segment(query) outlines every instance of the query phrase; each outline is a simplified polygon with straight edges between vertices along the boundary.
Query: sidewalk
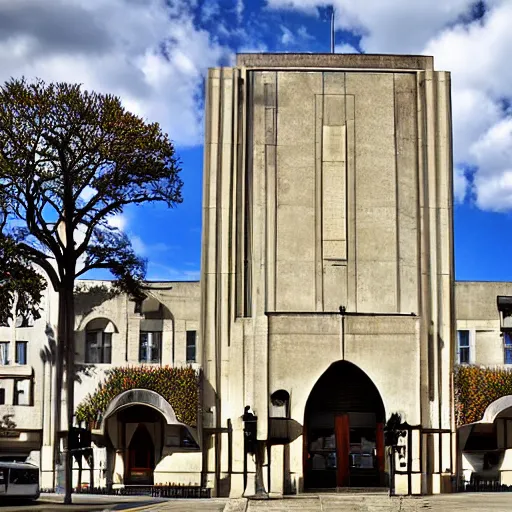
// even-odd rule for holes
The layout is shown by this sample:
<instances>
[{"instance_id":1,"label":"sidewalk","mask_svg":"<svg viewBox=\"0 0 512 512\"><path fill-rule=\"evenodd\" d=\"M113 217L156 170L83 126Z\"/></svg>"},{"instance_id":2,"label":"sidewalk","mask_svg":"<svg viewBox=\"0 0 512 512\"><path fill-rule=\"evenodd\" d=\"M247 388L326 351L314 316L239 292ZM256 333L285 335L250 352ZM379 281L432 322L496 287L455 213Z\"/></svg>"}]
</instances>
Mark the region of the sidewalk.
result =
<instances>
[{"instance_id":1,"label":"sidewalk","mask_svg":"<svg viewBox=\"0 0 512 512\"><path fill-rule=\"evenodd\" d=\"M429 511L438 512L508 512L512 511L512 493L460 493L431 496L413 497L390 497L386 495L344 494L320 495L314 496L306 495L281 499L272 499L263 501L249 500L246 512L263 512L267 511L280 512L400 512L425 512Z\"/></svg>"}]
</instances>

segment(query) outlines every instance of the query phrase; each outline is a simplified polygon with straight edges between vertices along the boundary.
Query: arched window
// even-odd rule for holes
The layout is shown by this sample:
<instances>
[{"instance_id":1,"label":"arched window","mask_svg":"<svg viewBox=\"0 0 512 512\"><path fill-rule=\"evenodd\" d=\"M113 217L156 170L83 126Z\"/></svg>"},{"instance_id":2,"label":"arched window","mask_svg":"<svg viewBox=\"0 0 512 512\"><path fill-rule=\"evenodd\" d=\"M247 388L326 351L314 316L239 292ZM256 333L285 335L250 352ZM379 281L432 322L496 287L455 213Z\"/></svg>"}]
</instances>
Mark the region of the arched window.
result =
<instances>
[{"instance_id":1,"label":"arched window","mask_svg":"<svg viewBox=\"0 0 512 512\"><path fill-rule=\"evenodd\" d=\"M142 302L140 312L142 316L140 327L139 350L139 362L144 363L161 363L162 359L162 348L164 325L164 320L170 317L170 311L155 297L148 297Z\"/></svg>"},{"instance_id":2,"label":"arched window","mask_svg":"<svg viewBox=\"0 0 512 512\"><path fill-rule=\"evenodd\" d=\"M86 339L85 362L93 364L111 363L112 345L112 334L117 331L114 325L110 320L103 318L92 320L86 325Z\"/></svg>"}]
</instances>

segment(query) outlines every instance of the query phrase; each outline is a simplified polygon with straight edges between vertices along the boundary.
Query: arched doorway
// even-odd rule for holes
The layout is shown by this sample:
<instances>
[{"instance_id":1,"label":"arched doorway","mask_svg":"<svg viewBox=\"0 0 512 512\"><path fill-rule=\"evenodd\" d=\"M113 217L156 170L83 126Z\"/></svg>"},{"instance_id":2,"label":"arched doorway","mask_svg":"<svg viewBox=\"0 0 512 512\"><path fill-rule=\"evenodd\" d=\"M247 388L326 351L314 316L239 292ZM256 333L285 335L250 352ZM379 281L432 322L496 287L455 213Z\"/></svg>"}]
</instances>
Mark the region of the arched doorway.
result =
<instances>
[{"instance_id":1,"label":"arched doorway","mask_svg":"<svg viewBox=\"0 0 512 512\"><path fill-rule=\"evenodd\" d=\"M466 485L478 484L481 489L485 489L485 483L496 483L512 485L512 465L510 461L512 457L512 395L507 395L496 400L487 407L481 420L476 422L464 425L458 428L458 435L461 476Z\"/></svg>"},{"instance_id":2,"label":"arched doorway","mask_svg":"<svg viewBox=\"0 0 512 512\"><path fill-rule=\"evenodd\" d=\"M159 412L149 407L141 405L134 405L124 409L118 413L117 419L124 435L124 446L126 457L124 482L129 485L131 484L152 485L155 467L160 458L163 445L163 431L164 427L163 418Z\"/></svg>"},{"instance_id":3,"label":"arched doorway","mask_svg":"<svg viewBox=\"0 0 512 512\"><path fill-rule=\"evenodd\" d=\"M131 440L128 450L129 453L127 470L128 476L127 481L131 483L153 484L153 473L155 466L155 448L152 437L147 428L144 424L139 424Z\"/></svg>"},{"instance_id":4,"label":"arched doorway","mask_svg":"<svg viewBox=\"0 0 512 512\"><path fill-rule=\"evenodd\" d=\"M306 403L304 425L304 466L305 488L372 487L383 485L384 479L384 442L383 427L385 420L385 413L382 399L376 387L368 376L356 366L346 361L340 361L332 364L316 383Z\"/></svg>"}]
</instances>

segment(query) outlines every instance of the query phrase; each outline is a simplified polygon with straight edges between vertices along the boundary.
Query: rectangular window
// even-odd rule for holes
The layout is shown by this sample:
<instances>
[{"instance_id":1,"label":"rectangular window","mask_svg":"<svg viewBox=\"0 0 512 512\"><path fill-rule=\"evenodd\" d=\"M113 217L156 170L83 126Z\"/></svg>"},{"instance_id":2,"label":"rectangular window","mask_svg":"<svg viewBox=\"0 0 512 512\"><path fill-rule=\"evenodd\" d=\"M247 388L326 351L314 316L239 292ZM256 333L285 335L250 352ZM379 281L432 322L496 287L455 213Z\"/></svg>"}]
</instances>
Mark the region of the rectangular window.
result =
<instances>
[{"instance_id":1,"label":"rectangular window","mask_svg":"<svg viewBox=\"0 0 512 512\"><path fill-rule=\"evenodd\" d=\"M192 331L186 331L186 363L196 363L196 330Z\"/></svg>"},{"instance_id":2,"label":"rectangular window","mask_svg":"<svg viewBox=\"0 0 512 512\"><path fill-rule=\"evenodd\" d=\"M512 364L512 332L505 332L503 333L504 343L504 363L507 364Z\"/></svg>"},{"instance_id":3,"label":"rectangular window","mask_svg":"<svg viewBox=\"0 0 512 512\"><path fill-rule=\"evenodd\" d=\"M14 396L13 405L26 406L30 405L30 379L24 379L22 380L14 380Z\"/></svg>"},{"instance_id":4,"label":"rectangular window","mask_svg":"<svg viewBox=\"0 0 512 512\"><path fill-rule=\"evenodd\" d=\"M27 363L27 342L25 341L16 341L16 352L15 361L17 364L26 365Z\"/></svg>"},{"instance_id":5,"label":"rectangular window","mask_svg":"<svg viewBox=\"0 0 512 512\"><path fill-rule=\"evenodd\" d=\"M0 388L0 405L4 405L5 403L5 390L4 388Z\"/></svg>"},{"instance_id":6,"label":"rectangular window","mask_svg":"<svg viewBox=\"0 0 512 512\"><path fill-rule=\"evenodd\" d=\"M467 330L461 330L457 331L458 341L458 360L459 364L470 364L470 352L469 331Z\"/></svg>"},{"instance_id":7,"label":"rectangular window","mask_svg":"<svg viewBox=\"0 0 512 512\"><path fill-rule=\"evenodd\" d=\"M140 340L139 361L143 363L161 363L161 350L162 332L157 331L153 332L140 332Z\"/></svg>"},{"instance_id":8,"label":"rectangular window","mask_svg":"<svg viewBox=\"0 0 512 512\"><path fill-rule=\"evenodd\" d=\"M86 347L85 362L93 364L107 364L111 363L112 339L112 333L108 333L101 331L86 331Z\"/></svg>"},{"instance_id":9,"label":"rectangular window","mask_svg":"<svg viewBox=\"0 0 512 512\"><path fill-rule=\"evenodd\" d=\"M9 342L0 342L0 365L8 365L9 363Z\"/></svg>"}]
</instances>

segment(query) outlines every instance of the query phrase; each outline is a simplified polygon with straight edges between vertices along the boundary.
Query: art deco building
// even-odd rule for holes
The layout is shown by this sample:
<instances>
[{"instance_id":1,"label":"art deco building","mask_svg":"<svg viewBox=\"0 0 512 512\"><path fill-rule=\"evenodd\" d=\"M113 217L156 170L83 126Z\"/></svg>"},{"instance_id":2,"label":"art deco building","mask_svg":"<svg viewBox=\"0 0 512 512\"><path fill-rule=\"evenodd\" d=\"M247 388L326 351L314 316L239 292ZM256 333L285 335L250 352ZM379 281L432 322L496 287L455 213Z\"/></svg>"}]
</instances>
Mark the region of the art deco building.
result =
<instances>
[{"instance_id":1,"label":"art deco building","mask_svg":"<svg viewBox=\"0 0 512 512\"><path fill-rule=\"evenodd\" d=\"M451 383L454 330L452 214L452 153L449 73L435 70L432 57L379 55L239 54L235 67L210 70L207 85L201 309L204 372L209 385L205 397L213 440L208 445L208 477L214 486L237 496L245 492L242 417L246 405L257 415L257 436L268 448L266 480L271 492L301 491L321 487L373 487L386 483L383 425L392 413L398 413L410 426L394 484L397 492L427 493L448 490L454 466L453 419ZM274 418L285 415L302 434L289 444L282 446ZM220 433L232 423L233 433Z\"/></svg>"},{"instance_id":2,"label":"art deco building","mask_svg":"<svg viewBox=\"0 0 512 512\"><path fill-rule=\"evenodd\" d=\"M376 55L240 54L234 67L210 69L207 81L201 283L155 283L143 304L90 291L77 298L76 336L78 377L75 402L79 408L90 393L99 399L87 411L95 412L92 427L94 450L93 473L96 486L163 483L206 485L217 495L239 496L255 492L255 458L245 455L243 414L248 405L256 417L257 453L264 452L262 483L271 494L294 493L319 488L393 486L397 493L424 493L449 491L456 464L452 383L455 332L453 255L450 75L435 70L432 57ZM55 446L54 376L51 365L39 361L40 350L49 345L46 334L28 345L30 356L20 368L2 368L11 380L33 374L35 433L28 436L24 451L39 460L45 488L59 482L53 473ZM192 418L162 381L131 385L132 373L109 387L109 394L98 387L112 368L174 368L190 366L203 369L197 416ZM395 461L397 476L390 482L390 462L385 454L384 424L396 412L408 426ZM18 415L21 405L0 405L0 415L11 408ZM83 460L82 482L89 482L88 462ZM13 358L14 345L4 350ZM7 444L0 439L2 455Z\"/></svg>"}]
</instances>

